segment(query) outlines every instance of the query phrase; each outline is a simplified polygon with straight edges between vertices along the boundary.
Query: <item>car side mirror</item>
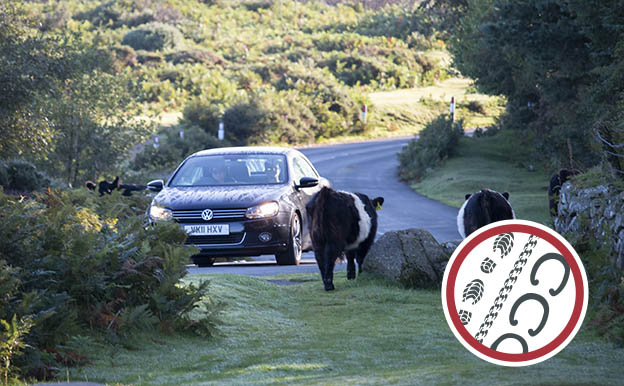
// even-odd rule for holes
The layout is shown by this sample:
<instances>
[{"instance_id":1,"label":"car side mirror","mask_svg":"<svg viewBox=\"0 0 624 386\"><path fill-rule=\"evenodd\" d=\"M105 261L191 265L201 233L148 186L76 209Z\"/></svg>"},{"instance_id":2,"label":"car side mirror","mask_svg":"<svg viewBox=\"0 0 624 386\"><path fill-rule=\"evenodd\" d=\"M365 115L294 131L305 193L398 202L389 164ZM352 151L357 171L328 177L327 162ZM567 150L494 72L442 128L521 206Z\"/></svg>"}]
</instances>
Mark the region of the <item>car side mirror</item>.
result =
<instances>
[{"instance_id":1,"label":"car side mirror","mask_svg":"<svg viewBox=\"0 0 624 386\"><path fill-rule=\"evenodd\" d=\"M298 185L295 185L295 188L299 189L304 188L308 188L317 186L319 182L318 179L310 177L302 177L300 180Z\"/></svg>"},{"instance_id":2,"label":"car side mirror","mask_svg":"<svg viewBox=\"0 0 624 386\"><path fill-rule=\"evenodd\" d=\"M150 181L147 185L147 189L151 191L158 192L159 192L163 189L164 185L164 181L162 180L152 180L154 181Z\"/></svg>"}]
</instances>

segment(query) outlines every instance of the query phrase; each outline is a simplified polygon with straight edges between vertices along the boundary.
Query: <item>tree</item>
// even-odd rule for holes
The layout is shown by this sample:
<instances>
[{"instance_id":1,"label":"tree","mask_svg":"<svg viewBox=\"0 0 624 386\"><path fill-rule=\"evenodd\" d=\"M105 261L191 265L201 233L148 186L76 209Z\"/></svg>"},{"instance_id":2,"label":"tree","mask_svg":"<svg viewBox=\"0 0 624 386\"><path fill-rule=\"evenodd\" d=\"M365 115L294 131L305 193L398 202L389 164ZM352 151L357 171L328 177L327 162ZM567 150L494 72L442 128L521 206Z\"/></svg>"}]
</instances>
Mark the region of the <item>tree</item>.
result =
<instances>
[{"instance_id":1,"label":"tree","mask_svg":"<svg viewBox=\"0 0 624 386\"><path fill-rule=\"evenodd\" d=\"M113 74L114 69L110 50L100 48L100 41L84 42L82 36L65 31L43 34L32 26L37 24L30 21L19 9L5 4L0 6L0 158L27 157L41 160L53 175L62 175L68 183L76 183L80 176L97 177L99 173L111 168L130 147L144 138L150 131L146 125L132 118L138 111L136 100L135 84L124 74Z\"/></svg>"},{"instance_id":2,"label":"tree","mask_svg":"<svg viewBox=\"0 0 624 386\"><path fill-rule=\"evenodd\" d=\"M140 112L134 97L136 93L133 82L121 75L114 75L99 71L94 71L71 80L66 80L58 91L60 96L50 107L50 119L53 125L54 133L52 140L54 150L49 156L53 169L60 173L68 183L75 184L81 179L92 179L117 164L133 145L142 141L151 133L151 128L144 122L133 118Z\"/></svg>"},{"instance_id":3,"label":"tree","mask_svg":"<svg viewBox=\"0 0 624 386\"><path fill-rule=\"evenodd\" d=\"M530 134L539 153L549 155L558 164L570 158L569 143L576 157L585 165L596 163L595 152L591 149L592 139L588 129L592 124L592 115L584 101L583 93L593 81L591 52L588 48L589 38L579 26L576 12L564 0L523 0L511 1L489 0L472 0L455 33L451 45L455 63L461 73L476 79L475 84L480 90L488 93L505 95L508 99L508 122Z\"/></svg>"}]
</instances>

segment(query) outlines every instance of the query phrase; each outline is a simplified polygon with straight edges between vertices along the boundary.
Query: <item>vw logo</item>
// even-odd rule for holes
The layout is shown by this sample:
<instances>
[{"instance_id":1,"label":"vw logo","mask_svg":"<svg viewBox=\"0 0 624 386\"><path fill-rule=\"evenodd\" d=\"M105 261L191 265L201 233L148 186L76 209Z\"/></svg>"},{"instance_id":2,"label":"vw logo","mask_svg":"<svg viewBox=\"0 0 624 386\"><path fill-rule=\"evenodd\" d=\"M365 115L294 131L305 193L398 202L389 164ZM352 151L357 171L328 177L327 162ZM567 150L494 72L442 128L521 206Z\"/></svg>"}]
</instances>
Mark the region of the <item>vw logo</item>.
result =
<instances>
[{"instance_id":1,"label":"vw logo","mask_svg":"<svg viewBox=\"0 0 624 386\"><path fill-rule=\"evenodd\" d=\"M213 211L210 209L205 209L201 214L202 219L206 221L210 221L213 217Z\"/></svg>"}]
</instances>

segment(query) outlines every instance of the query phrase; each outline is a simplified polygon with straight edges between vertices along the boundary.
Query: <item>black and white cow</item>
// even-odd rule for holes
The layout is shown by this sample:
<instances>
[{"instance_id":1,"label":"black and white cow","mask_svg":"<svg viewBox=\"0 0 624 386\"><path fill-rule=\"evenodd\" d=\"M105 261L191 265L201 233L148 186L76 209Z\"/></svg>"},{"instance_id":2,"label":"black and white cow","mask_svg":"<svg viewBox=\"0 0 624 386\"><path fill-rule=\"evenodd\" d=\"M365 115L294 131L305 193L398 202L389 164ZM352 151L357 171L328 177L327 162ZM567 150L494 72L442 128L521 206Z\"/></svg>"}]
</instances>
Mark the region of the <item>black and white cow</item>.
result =
<instances>
[{"instance_id":1,"label":"black and white cow","mask_svg":"<svg viewBox=\"0 0 624 386\"><path fill-rule=\"evenodd\" d=\"M347 279L356 279L355 259L361 274L364 259L373 243L377 230L377 215L376 210L381 208L384 200L381 196L371 200L366 194L337 191L324 186L318 193L314 195L306 206L311 238L317 263L324 283L325 290L329 291L334 289L333 280L333 271L336 260L345 252L347 259Z\"/></svg>"},{"instance_id":2,"label":"black and white cow","mask_svg":"<svg viewBox=\"0 0 624 386\"><path fill-rule=\"evenodd\" d=\"M502 193L488 189L484 189L474 194L466 194L465 198L466 200L460 209L457 218L457 224L460 235L465 238L478 229L493 222L510 219L515 219L515 214L509 202L509 193L506 192Z\"/></svg>"}]
</instances>

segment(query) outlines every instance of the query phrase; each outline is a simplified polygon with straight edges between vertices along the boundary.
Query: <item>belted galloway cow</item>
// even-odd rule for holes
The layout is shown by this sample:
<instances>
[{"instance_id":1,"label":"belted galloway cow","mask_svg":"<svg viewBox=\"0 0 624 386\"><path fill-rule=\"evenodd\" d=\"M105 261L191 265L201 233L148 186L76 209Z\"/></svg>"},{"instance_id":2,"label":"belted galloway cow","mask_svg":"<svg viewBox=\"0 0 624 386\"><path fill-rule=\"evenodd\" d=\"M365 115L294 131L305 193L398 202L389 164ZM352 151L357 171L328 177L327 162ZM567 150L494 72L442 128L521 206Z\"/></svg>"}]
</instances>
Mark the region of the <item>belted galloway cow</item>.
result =
<instances>
[{"instance_id":1,"label":"belted galloway cow","mask_svg":"<svg viewBox=\"0 0 624 386\"><path fill-rule=\"evenodd\" d=\"M383 197L378 197L371 200L366 194L338 191L325 187L312 197L306 207L311 237L316 260L324 283L324 287L326 291L334 290L333 279L333 272L336 260L345 252L347 260L347 278L351 280L356 278L355 265L356 260L361 274L364 259L374 241L377 230L377 215L376 210L380 209L384 201Z\"/></svg>"}]
</instances>

